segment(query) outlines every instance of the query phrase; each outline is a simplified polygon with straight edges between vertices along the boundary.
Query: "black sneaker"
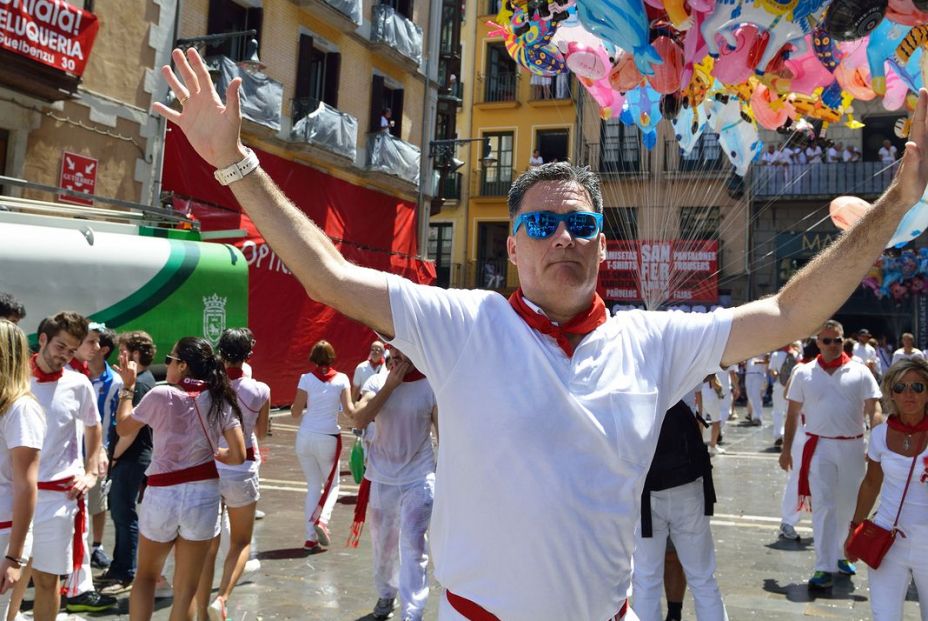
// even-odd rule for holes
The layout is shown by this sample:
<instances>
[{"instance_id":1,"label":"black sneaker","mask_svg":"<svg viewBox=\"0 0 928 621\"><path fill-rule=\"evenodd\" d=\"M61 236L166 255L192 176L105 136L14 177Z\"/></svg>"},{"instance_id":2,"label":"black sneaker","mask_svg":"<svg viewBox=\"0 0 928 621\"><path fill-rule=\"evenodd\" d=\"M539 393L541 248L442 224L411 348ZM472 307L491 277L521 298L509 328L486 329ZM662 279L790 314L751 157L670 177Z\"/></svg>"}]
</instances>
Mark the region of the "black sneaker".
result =
<instances>
[{"instance_id":1,"label":"black sneaker","mask_svg":"<svg viewBox=\"0 0 928 621\"><path fill-rule=\"evenodd\" d=\"M85 612L102 612L114 607L117 603L117 598L107 595L103 595L96 591L87 591L75 597L66 599L65 607L68 613Z\"/></svg>"},{"instance_id":2,"label":"black sneaker","mask_svg":"<svg viewBox=\"0 0 928 621\"><path fill-rule=\"evenodd\" d=\"M94 547L91 556L91 567L98 569L107 569L111 564L111 560L100 545L99 547Z\"/></svg>"},{"instance_id":3,"label":"black sneaker","mask_svg":"<svg viewBox=\"0 0 928 621\"><path fill-rule=\"evenodd\" d=\"M133 579L128 577L113 576L109 570L94 579L94 583L100 593L104 595L117 595L128 591L132 588Z\"/></svg>"}]
</instances>

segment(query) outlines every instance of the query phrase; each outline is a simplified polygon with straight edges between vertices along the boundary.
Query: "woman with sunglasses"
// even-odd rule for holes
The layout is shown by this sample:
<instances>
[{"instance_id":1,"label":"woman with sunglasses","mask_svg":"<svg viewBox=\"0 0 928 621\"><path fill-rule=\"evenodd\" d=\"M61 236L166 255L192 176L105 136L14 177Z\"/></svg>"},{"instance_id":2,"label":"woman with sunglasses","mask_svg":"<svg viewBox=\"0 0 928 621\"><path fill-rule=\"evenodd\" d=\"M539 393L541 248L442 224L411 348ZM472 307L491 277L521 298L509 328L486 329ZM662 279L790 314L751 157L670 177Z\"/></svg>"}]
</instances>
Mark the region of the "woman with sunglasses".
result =
<instances>
[{"instance_id":1,"label":"woman with sunglasses","mask_svg":"<svg viewBox=\"0 0 928 621\"><path fill-rule=\"evenodd\" d=\"M0 619L6 619L10 595L15 584L20 580L22 568L31 555L31 525L36 503L39 456L46 432L45 413L30 392L31 374L28 343L21 329L9 321L0 318L0 550L5 555L0 562Z\"/></svg>"},{"instance_id":2,"label":"woman with sunglasses","mask_svg":"<svg viewBox=\"0 0 928 621\"><path fill-rule=\"evenodd\" d=\"M221 360L214 355L208 340L196 337L186 337L179 340L166 359L168 384L153 388L133 410L131 403L138 365L121 352L119 371L124 383L117 412L117 434L127 436L147 425L151 428L153 439L152 461L146 472L148 483L140 509L138 567L130 600L130 620L149 621L153 613L155 587L168 554L174 549L175 559L171 621L192 619L195 595L209 546L220 529L220 488L216 460L230 465L241 464L246 456L240 409ZM220 437L226 438L227 448L219 448Z\"/></svg>"},{"instance_id":3,"label":"woman with sunglasses","mask_svg":"<svg viewBox=\"0 0 928 621\"><path fill-rule=\"evenodd\" d=\"M870 602L874 621L900 621L903 617L903 606L912 577L918 587L922 620L928 620L928 489L924 481L928 471L928 416L928 362L918 359L900 361L890 367L884 378L884 394L889 395L891 414L885 424L872 428L867 455L867 471L858 493L856 508L850 527L851 532L868 516L878 496L880 502L873 520L881 528L892 529L907 482L908 486L897 527L904 536L897 536L878 569L869 569ZM915 467L907 481L916 454Z\"/></svg>"},{"instance_id":4,"label":"woman with sunglasses","mask_svg":"<svg viewBox=\"0 0 928 621\"><path fill-rule=\"evenodd\" d=\"M251 355L254 342L250 330L238 328L225 330L220 337L218 349L242 414L243 433L245 438L246 458L241 465L228 465L217 461L220 478L220 491L228 518L229 547L224 564L218 593L213 602L209 602L214 576L215 561L220 545L220 535L213 539L205 562L197 597L198 617L201 621L226 621L226 604L235 585L241 576L249 556L259 490L258 474L260 459L257 442L264 439L268 426L270 403L270 389L266 384L244 376L243 365ZM227 443L220 438L220 447L226 447Z\"/></svg>"},{"instance_id":5,"label":"woman with sunglasses","mask_svg":"<svg viewBox=\"0 0 928 621\"><path fill-rule=\"evenodd\" d=\"M347 375L336 371L333 367L336 357L335 350L329 342L322 340L313 345L309 358L315 368L301 376L291 409L292 416L301 422L296 441L296 451L307 482L308 489L305 501L305 535L304 549L313 554L322 551L322 547L330 544L328 523L338 495L339 477L338 459L341 452L341 441L338 414L340 410L351 416L354 411L351 395L351 385Z\"/></svg>"}]
</instances>

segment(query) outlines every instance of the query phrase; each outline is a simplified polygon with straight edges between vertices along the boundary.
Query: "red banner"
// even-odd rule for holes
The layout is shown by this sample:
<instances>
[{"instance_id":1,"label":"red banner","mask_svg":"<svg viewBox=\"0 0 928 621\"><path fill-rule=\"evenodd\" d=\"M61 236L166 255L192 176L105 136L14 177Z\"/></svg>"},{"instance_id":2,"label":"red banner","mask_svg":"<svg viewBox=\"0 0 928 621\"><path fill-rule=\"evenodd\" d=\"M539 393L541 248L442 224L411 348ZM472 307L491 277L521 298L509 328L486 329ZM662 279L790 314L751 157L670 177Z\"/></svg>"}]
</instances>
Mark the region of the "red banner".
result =
<instances>
[{"instance_id":1,"label":"red banner","mask_svg":"<svg viewBox=\"0 0 928 621\"><path fill-rule=\"evenodd\" d=\"M667 303L698 302L718 302L718 242L714 240L607 241L607 257L600 270L600 293L605 300L617 302L638 302L644 299L660 299Z\"/></svg>"},{"instance_id":2,"label":"red banner","mask_svg":"<svg viewBox=\"0 0 928 621\"><path fill-rule=\"evenodd\" d=\"M59 187L66 189L90 194L94 194L98 160L90 157L63 151L59 182ZM93 200L62 194L58 194L58 200L60 201L89 206L93 205Z\"/></svg>"},{"instance_id":3,"label":"red banner","mask_svg":"<svg viewBox=\"0 0 928 621\"><path fill-rule=\"evenodd\" d=\"M0 47L25 56L35 61L77 76L82 75L99 27L99 22L94 14L72 5L65 0L0 0Z\"/></svg>"}]
</instances>

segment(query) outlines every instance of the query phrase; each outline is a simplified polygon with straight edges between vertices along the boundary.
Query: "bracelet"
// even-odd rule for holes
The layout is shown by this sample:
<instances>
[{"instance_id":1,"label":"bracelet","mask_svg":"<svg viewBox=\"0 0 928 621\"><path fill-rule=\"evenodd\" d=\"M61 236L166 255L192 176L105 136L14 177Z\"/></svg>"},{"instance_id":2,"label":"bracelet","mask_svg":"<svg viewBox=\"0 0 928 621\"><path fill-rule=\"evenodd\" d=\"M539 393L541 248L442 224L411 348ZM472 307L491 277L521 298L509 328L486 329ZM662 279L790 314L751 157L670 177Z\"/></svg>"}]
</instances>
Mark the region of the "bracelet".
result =
<instances>
[{"instance_id":1,"label":"bracelet","mask_svg":"<svg viewBox=\"0 0 928 621\"><path fill-rule=\"evenodd\" d=\"M128 400L134 398L134 390L121 389L119 392L119 400Z\"/></svg>"},{"instance_id":2,"label":"bracelet","mask_svg":"<svg viewBox=\"0 0 928 621\"><path fill-rule=\"evenodd\" d=\"M246 156L241 160L225 168L214 170L214 176L221 185L226 186L243 178L254 171L259 167L259 161L255 153L250 149L245 148Z\"/></svg>"},{"instance_id":3,"label":"bracelet","mask_svg":"<svg viewBox=\"0 0 928 621\"><path fill-rule=\"evenodd\" d=\"M28 559L22 558L17 558L10 555L5 555L5 559L19 566L19 568L23 567L28 563Z\"/></svg>"}]
</instances>

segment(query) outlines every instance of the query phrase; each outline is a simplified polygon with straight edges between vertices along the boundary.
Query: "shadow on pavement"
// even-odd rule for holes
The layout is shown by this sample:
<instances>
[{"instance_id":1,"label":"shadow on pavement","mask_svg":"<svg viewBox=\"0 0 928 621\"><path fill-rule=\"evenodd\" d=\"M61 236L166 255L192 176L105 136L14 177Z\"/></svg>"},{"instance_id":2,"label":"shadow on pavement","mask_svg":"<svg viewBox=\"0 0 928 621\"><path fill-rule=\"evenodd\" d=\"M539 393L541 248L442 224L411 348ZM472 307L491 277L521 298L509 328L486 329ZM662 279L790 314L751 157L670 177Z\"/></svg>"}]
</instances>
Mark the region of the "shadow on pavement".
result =
<instances>
[{"instance_id":1,"label":"shadow on pavement","mask_svg":"<svg viewBox=\"0 0 928 621\"><path fill-rule=\"evenodd\" d=\"M308 551L301 547L297 548L292 548L260 551L257 555L258 560L286 560L304 558L312 555ZM314 554L321 554L327 552L325 548Z\"/></svg>"},{"instance_id":2,"label":"shadow on pavement","mask_svg":"<svg viewBox=\"0 0 928 621\"><path fill-rule=\"evenodd\" d=\"M765 547L772 550L787 551L795 551L800 552L809 550L813 548L813 538L804 538L797 541L778 538L777 540L771 543L765 544Z\"/></svg>"},{"instance_id":3,"label":"shadow on pavement","mask_svg":"<svg viewBox=\"0 0 928 621\"><path fill-rule=\"evenodd\" d=\"M763 586L764 591L785 596L788 601L796 603L806 603L813 602L818 599L831 600L850 600L856 602L863 602L868 601L866 596L854 594L855 585L847 576L834 576L834 586L830 589L811 591L805 582L782 585L775 579L765 579Z\"/></svg>"}]
</instances>

